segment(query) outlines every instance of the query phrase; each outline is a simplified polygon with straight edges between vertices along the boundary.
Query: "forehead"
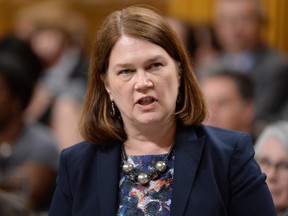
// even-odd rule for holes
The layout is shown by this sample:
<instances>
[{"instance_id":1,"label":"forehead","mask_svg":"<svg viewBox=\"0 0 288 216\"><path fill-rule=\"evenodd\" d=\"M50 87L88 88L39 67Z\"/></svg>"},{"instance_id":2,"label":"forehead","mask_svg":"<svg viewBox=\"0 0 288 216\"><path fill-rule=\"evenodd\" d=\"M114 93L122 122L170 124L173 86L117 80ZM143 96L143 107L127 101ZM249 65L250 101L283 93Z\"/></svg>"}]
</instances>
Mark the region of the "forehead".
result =
<instances>
[{"instance_id":1,"label":"forehead","mask_svg":"<svg viewBox=\"0 0 288 216\"><path fill-rule=\"evenodd\" d=\"M220 0L217 2L219 2L216 7L216 15L220 16L223 15L229 15L244 14L251 13L257 15L260 11L259 7L260 7L255 1L249 0Z\"/></svg>"},{"instance_id":2,"label":"forehead","mask_svg":"<svg viewBox=\"0 0 288 216\"><path fill-rule=\"evenodd\" d=\"M130 63L125 61L141 60L145 60L146 57L158 56L169 57L171 58L167 52L161 47L160 46L146 40L142 38L138 37L123 35L122 35L117 41L111 51L110 56L109 65L113 64L122 63Z\"/></svg>"},{"instance_id":3,"label":"forehead","mask_svg":"<svg viewBox=\"0 0 288 216\"><path fill-rule=\"evenodd\" d=\"M228 93L232 91L235 92L239 91L238 90L236 84L231 78L223 76L214 76L212 75L211 77L207 77L207 78L203 80L202 85L204 89L206 89L210 88L216 91L213 92L215 92L218 90L222 91L223 90Z\"/></svg>"},{"instance_id":4,"label":"forehead","mask_svg":"<svg viewBox=\"0 0 288 216\"><path fill-rule=\"evenodd\" d=\"M288 153L285 149L283 145L282 145L280 140L274 136L270 136L272 137L268 138L266 142L263 146L259 153L259 156L263 156L271 158L273 158L276 160L281 160L282 158L286 158L288 157Z\"/></svg>"},{"instance_id":5,"label":"forehead","mask_svg":"<svg viewBox=\"0 0 288 216\"><path fill-rule=\"evenodd\" d=\"M207 77L202 83L202 89L205 96L211 99L217 100L218 99L228 98L236 100L242 100L241 94L234 80L228 77L222 76L210 76L212 77Z\"/></svg>"}]
</instances>

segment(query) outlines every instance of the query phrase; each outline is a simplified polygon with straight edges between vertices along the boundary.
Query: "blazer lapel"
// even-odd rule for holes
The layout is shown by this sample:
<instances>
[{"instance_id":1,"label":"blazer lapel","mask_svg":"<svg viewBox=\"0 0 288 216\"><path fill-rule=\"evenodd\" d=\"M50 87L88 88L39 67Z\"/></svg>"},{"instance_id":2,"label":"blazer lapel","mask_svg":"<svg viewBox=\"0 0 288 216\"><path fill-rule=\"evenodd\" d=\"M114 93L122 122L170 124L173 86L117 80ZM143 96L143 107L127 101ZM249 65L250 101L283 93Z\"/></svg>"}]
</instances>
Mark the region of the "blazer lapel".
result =
<instances>
[{"instance_id":1,"label":"blazer lapel","mask_svg":"<svg viewBox=\"0 0 288 216\"><path fill-rule=\"evenodd\" d=\"M97 159L97 188L101 215L105 216L108 215L116 215L118 207L118 199L119 177L119 173L121 150L121 143L117 143L106 149L104 148L98 152Z\"/></svg>"},{"instance_id":2,"label":"blazer lapel","mask_svg":"<svg viewBox=\"0 0 288 216\"><path fill-rule=\"evenodd\" d=\"M173 187L171 209L170 216L178 216L183 215L190 195L193 183L197 172L198 166L200 162L204 144L205 137L197 138L195 131L192 127L181 127L181 129L177 131L176 139L175 152L174 178L173 180L172 187Z\"/></svg>"}]
</instances>

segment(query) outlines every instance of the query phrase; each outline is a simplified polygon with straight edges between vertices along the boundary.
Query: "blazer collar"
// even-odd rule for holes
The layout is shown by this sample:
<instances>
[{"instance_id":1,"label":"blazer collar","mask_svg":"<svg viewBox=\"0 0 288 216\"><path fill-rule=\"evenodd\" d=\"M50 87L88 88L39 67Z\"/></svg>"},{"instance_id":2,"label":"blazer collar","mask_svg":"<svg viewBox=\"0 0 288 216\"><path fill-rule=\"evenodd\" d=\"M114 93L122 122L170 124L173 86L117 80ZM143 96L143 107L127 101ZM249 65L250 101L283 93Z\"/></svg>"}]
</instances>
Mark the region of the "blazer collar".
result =
<instances>
[{"instance_id":1,"label":"blazer collar","mask_svg":"<svg viewBox=\"0 0 288 216\"><path fill-rule=\"evenodd\" d=\"M177 127L175 147L175 161L173 187L171 209L170 215L173 216L183 215L188 201L201 157L204 144L204 137L198 138L195 131L195 128L191 127L185 127L181 125ZM107 148L109 149L104 148L98 152L97 159L97 188L100 206L101 208L101 215L116 215L118 208L119 180L119 174L121 161L121 143L117 142Z\"/></svg>"},{"instance_id":2,"label":"blazer collar","mask_svg":"<svg viewBox=\"0 0 288 216\"><path fill-rule=\"evenodd\" d=\"M111 145L110 144L108 148L104 148L98 151L97 160L97 189L98 197L100 205L100 209L101 215L116 215L118 208L119 181L120 162L121 158L121 143L117 142Z\"/></svg>"},{"instance_id":3,"label":"blazer collar","mask_svg":"<svg viewBox=\"0 0 288 216\"><path fill-rule=\"evenodd\" d=\"M176 138L175 153L174 177L173 182L172 199L170 215L173 216L183 215L188 201L198 168L202 155L204 144L205 137L203 136L198 138L196 134L196 129L192 127L185 127L181 125L181 126L177 128Z\"/></svg>"}]
</instances>

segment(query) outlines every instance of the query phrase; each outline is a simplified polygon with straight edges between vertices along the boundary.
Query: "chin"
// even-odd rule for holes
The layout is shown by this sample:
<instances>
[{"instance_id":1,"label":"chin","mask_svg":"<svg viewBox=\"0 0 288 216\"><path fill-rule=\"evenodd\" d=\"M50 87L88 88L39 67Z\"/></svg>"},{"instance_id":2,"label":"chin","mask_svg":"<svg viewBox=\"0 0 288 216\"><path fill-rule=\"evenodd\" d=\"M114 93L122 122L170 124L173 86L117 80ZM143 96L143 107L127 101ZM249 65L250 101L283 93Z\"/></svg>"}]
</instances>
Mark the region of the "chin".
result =
<instances>
[{"instance_id":1,"label":"chin","mask_svg":"<svg viewBox=\"0 0 288 216\"><path fill-rule=\"evenodd\" d=\"M150 115L152 116L147 116L139 118L136 120L141 124L146 124L153 125L163 121L163 119L162 119L157 116L153 115L154 116Z\"/></svg>"},{"instance_id":2,"label":"chin","mask_svg":"<svg viewBox=\"0 0 288 216\"><path fill-rule=\"evenodd\" d=\"M158 123L156 122L160 122L158 121L153 118L149 119L142 119L137 121L141 124L147 124L152 125Z\"/></svg>"}]
</instances>

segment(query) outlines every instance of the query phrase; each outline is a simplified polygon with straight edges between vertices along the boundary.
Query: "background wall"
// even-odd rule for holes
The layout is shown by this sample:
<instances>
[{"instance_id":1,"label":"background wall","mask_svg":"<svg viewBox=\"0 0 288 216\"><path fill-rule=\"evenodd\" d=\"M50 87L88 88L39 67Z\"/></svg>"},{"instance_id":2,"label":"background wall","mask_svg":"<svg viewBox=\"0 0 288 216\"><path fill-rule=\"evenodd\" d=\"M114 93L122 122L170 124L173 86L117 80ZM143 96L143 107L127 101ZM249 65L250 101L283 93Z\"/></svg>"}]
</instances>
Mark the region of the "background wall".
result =
<instances>
[{"instance_id":1,"label":"background wall","mask_svg":"<svg viewBox=\"0 0 288 216\"><path fill-rule=\"evenodd\" d=\"M265 31L263 32L265 40L267 41L267 43L279 50L284 52L288 54L288 0L263 0L265 10L266 10L267 19L267 23ZM168 7L168 13L181 18L188 21L196 23L212 23L212 12L214 1L215 0L170 0Z\"/></svg>"},{"instance_id":2,"label":"background wall","mask_svg":"<svg viewBox=\"0 0 288 216\"><path fill-rule=\"evenodd\" d=\"M84 14L88 21L88 44L98 26L104 17L113 10L122 8L122 7L133 4L138 4L142 3L151 5L161 10L164 15L172 15L196 24L203 23L212 23L212 9L214 0L141 0L143 1L135 0L57 0L60 1L69 1L73 7ZM267 42L275 48L288 54L288 26L287 22L288 18L288 0L263 0L267 14L267 26L264 32L264 36ZM13 25L13 18L18 9L43 0L0 0L0 36L11 30Z\"/></svg>"}]
</instances>

